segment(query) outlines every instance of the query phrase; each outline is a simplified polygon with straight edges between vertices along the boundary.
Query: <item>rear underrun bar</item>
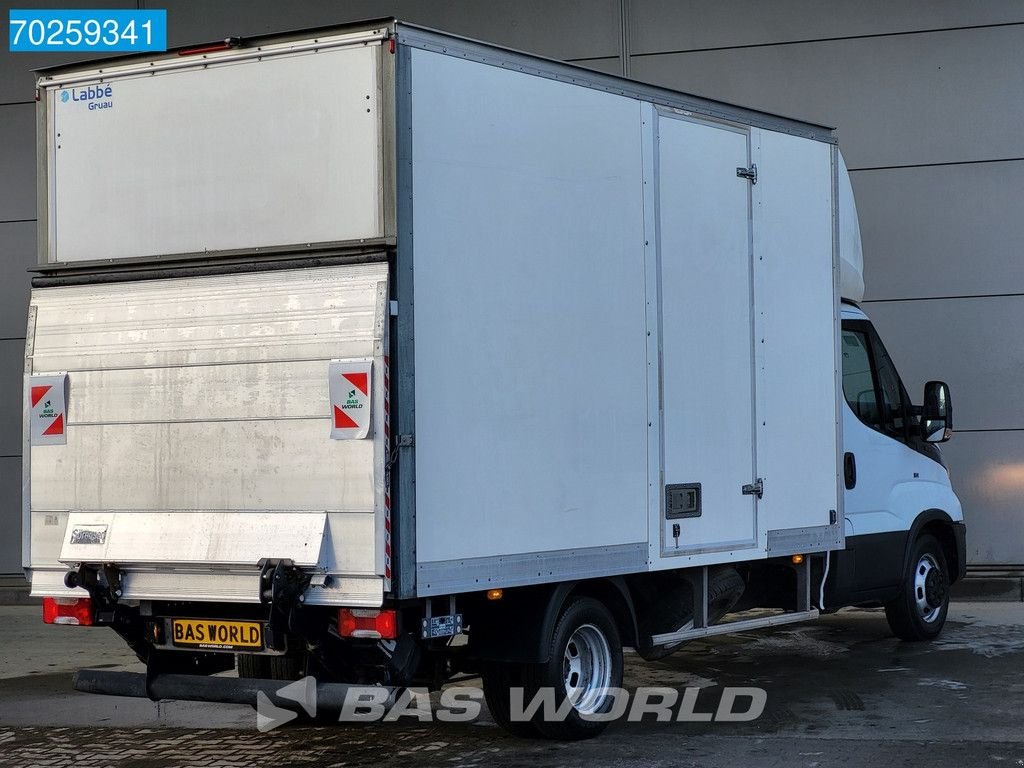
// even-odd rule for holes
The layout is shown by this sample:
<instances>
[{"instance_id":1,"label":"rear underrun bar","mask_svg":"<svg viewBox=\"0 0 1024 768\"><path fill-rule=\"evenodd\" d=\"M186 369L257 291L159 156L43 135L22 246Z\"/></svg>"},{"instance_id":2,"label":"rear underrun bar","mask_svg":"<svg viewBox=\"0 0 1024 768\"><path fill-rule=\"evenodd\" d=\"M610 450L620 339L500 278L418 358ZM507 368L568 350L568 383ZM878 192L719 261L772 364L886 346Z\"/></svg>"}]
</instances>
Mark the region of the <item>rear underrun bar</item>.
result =
<instances>
[{"instance_id":1,"label":"rear underrun bar","mask_svg":"<svg viewBox=\"0 0 1024 768\"><path fill-rule=\"evenodd\" d=\"M119 672L105 670L85 669L74 673L73 688L81 692L158 700L180 700L244 704L256 707L259 693L264 694L272 704L279 707L294 708L297 698L277 695L280 690L293 684L288 681L248 678L239 678L177 674L164 674L153 677L147 689L147 675L143 673ZM351 689L365 691L367 687L338 683L316 682L314 695L308 697L314 706L329 710L341 710ZM397 696L397 689L382 687L392 700Z\"/></svg>"}]
</instances>

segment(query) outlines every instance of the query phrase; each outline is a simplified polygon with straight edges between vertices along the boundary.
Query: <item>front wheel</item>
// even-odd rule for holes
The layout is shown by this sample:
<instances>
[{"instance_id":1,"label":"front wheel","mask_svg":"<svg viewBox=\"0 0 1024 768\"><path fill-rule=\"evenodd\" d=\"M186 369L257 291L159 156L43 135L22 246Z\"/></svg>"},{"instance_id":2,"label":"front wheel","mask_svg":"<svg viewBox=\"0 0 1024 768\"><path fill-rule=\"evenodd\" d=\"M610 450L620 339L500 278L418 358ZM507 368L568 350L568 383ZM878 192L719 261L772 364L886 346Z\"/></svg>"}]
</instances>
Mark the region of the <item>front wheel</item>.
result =
<instances>
[{"instance_id":1,"label":"front wheel","mask_svg":"<svg viewBox=\"0 0 1024 768\"><path fill-rule=\"evenodd\" d=\"M910 561L911 567L902 579L899 596L885 606L887 621L894 634L901 639L910 641L931 640L939 635L947 617L949 601L949 582L947 564L942 546L936 538L928 533L918 538L913 547Z\"/></svg>"}]
</instances>

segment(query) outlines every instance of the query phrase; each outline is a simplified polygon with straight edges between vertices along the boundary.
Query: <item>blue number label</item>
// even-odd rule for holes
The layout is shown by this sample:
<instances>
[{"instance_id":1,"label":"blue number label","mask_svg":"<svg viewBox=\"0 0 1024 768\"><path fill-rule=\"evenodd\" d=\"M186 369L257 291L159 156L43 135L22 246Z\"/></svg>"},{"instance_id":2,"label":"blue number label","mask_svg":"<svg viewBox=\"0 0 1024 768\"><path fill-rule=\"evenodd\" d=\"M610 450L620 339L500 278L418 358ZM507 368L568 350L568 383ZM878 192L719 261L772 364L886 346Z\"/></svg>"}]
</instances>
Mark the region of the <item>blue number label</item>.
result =
<instances>
[{"instance_id":1,"label":"blue number label","mask_svg":"<svg viewBox=\"0 0 1024 768\"><path fill-rule=\"evenodd\" d=\"M13 52L137 52L166 50L166 10L36 10L10 9L9 14L9 50Z\"/></svg>"}]
</instances>

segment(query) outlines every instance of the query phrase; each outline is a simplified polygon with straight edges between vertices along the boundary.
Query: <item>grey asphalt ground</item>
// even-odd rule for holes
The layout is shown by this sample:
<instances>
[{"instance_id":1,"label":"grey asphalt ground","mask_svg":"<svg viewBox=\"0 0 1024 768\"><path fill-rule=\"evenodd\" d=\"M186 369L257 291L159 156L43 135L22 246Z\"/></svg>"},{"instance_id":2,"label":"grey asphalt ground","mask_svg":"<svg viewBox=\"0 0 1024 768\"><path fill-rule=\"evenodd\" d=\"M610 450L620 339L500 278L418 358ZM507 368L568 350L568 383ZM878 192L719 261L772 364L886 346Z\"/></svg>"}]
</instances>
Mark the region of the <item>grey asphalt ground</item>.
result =
<instances>
[{"instance_id":1,"label":"grey asphalt ground","mask_svg":"<svg viewBox=\"0 0 1024 768\"><path fill-rule=\"evenodd\" d=\"M847 610L814 622L693 643L667 660L646 664L631 654L627 659L626 686L700 687L698 709L713 709L723 686L758 686L767 690L767 706L761 719L746 723L621 722L613 724L599 740L570 744L513 738L494 726L485 711L475 723L417 723L284 727L266 734L257 731L254 711L244 706L154 702L79 694L70 689L73 670L88 666L142 671L110 629L43 626L38 607L0 607L0 766L158 767L390 765L511 766L806 766L996 766L1006 768L1024 767L1024 603L956 603L943 637L930 644L901 643L890 636L880 610Z\"/></svg>"}]
</instances>

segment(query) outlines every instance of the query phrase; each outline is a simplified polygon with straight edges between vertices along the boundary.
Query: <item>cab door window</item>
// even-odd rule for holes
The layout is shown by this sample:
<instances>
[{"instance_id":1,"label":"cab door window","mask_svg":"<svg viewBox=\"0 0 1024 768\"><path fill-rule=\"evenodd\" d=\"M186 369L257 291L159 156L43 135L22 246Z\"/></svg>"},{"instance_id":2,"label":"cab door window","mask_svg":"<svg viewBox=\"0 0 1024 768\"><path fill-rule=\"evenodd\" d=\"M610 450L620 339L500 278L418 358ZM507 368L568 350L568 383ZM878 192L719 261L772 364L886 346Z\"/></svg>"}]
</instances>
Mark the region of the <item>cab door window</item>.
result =
<instances>
[{"instance_id":1,"label":"cab door window","mask_svg":"<svg viewBox=\"0 0 1024 768\"><path fill-rule=\"evenodd\" d=\"M843 384L844 396L850 408L865 425L904 442L908 441L908 423L909 403L896 368L870 323L862 321L846 321L842 327Z\"/></svg>"},{"instance_id":2,"label":"cab door window","mask_svg":"<svg viewBox=\"0 0 1024 768\"><path fill-rule=\"evenodd\" d=\"M863 423L872 428L881 431L882 427L878 405L877 388L871 366L871 359L869 343L864 332L844 328L842 332L842 343L843 371L842 382L845 399L851 409Z\"/></svg>"},{"instance_id":3,"label":"cab door window","mask_svg":"<svg viewBox=\"0 0 1024 768\"><path fill-rule=\"evenodd\" d=\"M872 354L881 400L881 416L882 428L884 432L905 441L907 436L907 405L906 398L898 372L876 333L872 330L870 335Z\"/></svg>"}]
</instances>

